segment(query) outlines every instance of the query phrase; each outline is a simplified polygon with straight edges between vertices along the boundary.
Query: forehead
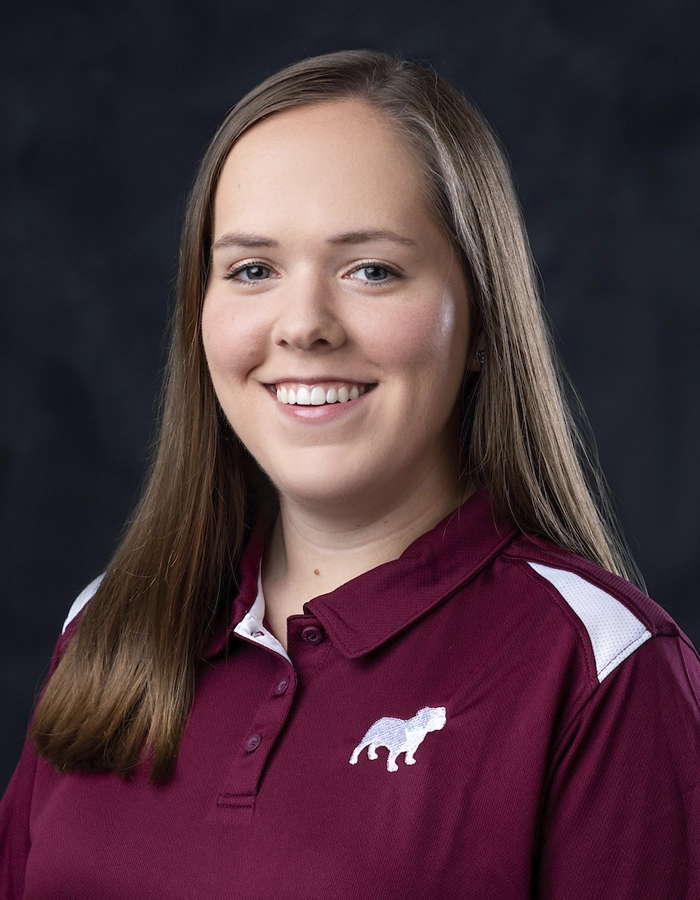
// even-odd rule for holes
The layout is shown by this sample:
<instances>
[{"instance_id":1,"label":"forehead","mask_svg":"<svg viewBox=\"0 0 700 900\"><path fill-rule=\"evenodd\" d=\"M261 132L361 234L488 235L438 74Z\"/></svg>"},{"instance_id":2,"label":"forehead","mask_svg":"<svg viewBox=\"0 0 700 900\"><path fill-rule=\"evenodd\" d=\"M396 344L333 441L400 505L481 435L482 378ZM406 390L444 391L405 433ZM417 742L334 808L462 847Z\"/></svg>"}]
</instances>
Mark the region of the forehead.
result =
<instances>
[{"instance_id":1,"label":"forehead","mask_svg":"<svg viewBox=\"0 0 700 900\"><path fill-rule=\"evenodd\" d=\"M215 197L215 233L229 227L231 218L273 219L280 221L290 217L298 223L303 212L306 222L341 217L348 219L354 216L392 220L394 226L407 219L430 215L425 196L425 179L414 151L385 116L364 101L350 99L323 102L278 113L252 127L234 146L224 164ZM245 223L252 227L255 221Z\"/></svg>"}]
</instances>

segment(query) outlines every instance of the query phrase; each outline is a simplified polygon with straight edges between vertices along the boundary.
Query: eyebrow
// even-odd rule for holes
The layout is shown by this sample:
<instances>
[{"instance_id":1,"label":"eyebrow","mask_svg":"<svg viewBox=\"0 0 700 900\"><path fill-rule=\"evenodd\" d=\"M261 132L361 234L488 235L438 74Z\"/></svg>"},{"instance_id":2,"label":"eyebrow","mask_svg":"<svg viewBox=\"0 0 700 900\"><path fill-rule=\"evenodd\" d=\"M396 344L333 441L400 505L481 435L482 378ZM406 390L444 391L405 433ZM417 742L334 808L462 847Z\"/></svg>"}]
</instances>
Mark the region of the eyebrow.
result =
<instances>
[{"instance_id":1,"label":"eyebrow","mask_svg":"<svg viewBox=\"0 0 700 900\"><path fill-rule=\"evenodd\" d=\"M360 244L375 240L387 240L407 246L415 246L416 242L412 239L401 235L389 230L365 230L348 232L335 236L329 239L329 243L336 244Z\"/></svg>"},{"instance_id":2,"label":"eyebrow","mask_svg":"<svg viewBox=\"0 0 700 900\"><path fill-rule=\"evenodd\" d=\"M212 244L212 250L230 246L251 247L278 247L278 242L264 237L248 233L238 232L231 232L225 234Z\"/></svg>"},{"instance_id":3,"label":"eyebrow","mask_svg":"<svg viewBox=\"0 0 700 900\"><path fill-rule=\"evenodd\" d=\"M328 243L335 245L349 244L354 245L377 240L386 240L407 246L416 246L416 242L412 239L389 230L380 230L376 229L346 232L336 235L328 239ZM251 248L261 247L270 248L275 248L279 246L279 242L266 237L245 232L228 232L212 244L212 251L222 248L236 246Z\"/></svg>"}]
</instances>

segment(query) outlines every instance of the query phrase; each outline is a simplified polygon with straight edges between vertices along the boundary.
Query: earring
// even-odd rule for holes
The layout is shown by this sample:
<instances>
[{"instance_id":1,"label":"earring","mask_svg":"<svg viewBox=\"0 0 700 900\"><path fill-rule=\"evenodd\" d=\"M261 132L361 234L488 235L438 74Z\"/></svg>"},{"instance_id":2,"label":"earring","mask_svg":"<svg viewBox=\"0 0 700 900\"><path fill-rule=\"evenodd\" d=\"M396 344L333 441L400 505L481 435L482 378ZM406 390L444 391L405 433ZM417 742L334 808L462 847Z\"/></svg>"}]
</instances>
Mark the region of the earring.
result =
<instances>
[{"instance_id":1,"label":"earring","mask_svg":"<svg viewBox=\"0 0 700 900\"><path fill-rule=\"evenodd\" d=\"M477 358L478 366L483 367L485 363L485 354L483 350L477 350L476 356Z\"/></svg>"}]
</instances>

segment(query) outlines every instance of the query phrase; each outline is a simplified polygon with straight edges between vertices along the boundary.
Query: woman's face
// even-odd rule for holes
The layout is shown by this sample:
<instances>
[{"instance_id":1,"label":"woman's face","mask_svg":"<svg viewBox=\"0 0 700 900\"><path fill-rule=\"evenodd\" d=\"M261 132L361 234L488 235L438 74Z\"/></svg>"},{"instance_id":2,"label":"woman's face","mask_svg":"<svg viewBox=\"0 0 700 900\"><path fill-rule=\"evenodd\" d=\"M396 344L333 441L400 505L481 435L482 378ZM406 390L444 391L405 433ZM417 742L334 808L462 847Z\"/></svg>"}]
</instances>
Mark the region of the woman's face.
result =
<instances>
[{"instance_id":1,"label":"woman's face","mask_svg":"<svg viewBox=\"0 0 700 900\"><path fill-rule=\"evenodd\" d=\"M424 179L414 155L382 116L361 100L325 102L273 115L239 139L225 162L215 198L212 268L203 308L203 343L217 397L233 429L283 496L304 503L340 503L372 508L399 502L411 492L457 490L458 452L454 415L469 345L469 304L464 278L452 247L431 216L423 192Z\"/></svg>"}]
</instances>

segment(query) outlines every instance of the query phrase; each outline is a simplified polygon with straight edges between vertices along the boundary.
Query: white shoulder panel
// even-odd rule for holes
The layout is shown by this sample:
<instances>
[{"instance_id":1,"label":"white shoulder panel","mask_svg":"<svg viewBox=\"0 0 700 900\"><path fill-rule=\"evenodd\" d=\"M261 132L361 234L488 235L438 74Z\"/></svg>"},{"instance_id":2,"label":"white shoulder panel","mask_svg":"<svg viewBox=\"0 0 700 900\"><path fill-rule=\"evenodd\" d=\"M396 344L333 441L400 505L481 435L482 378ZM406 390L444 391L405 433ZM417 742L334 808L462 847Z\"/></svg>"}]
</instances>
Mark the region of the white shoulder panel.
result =
<instances>
[{"instance_id":1,"label":"white shoulder panel","mask_svg":"<svg viewBox=\"0 0 700 900\"><path fill-rule=\"evenodd\" d=\"M530 562L531 567L554 586L585 625L591 641L596 662L599 683L637 648L652 636L639 619L615 598L574 573Z\"/></svg>"},{"instance_id":2,"label":"white shoulder panel","mask_svg":"<svg viewBox=\"0 0 700 900\"><path fill-rule=\"evenodd\" d=\"M70 609L62 629L63 634L71 621L75 618L96 592L104 575L100 575L91 582L78 596L73 603Z\"/></svg>"}]
</instances>

